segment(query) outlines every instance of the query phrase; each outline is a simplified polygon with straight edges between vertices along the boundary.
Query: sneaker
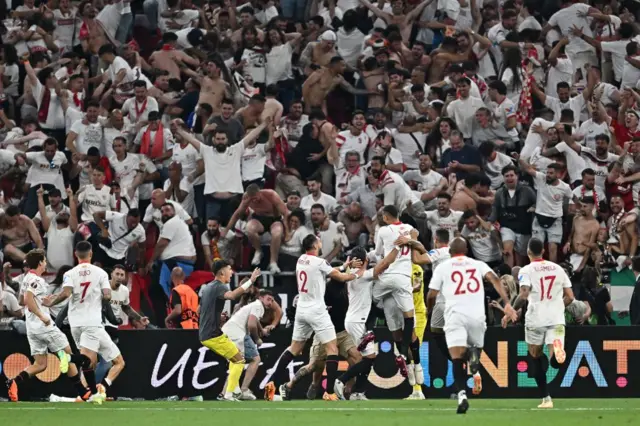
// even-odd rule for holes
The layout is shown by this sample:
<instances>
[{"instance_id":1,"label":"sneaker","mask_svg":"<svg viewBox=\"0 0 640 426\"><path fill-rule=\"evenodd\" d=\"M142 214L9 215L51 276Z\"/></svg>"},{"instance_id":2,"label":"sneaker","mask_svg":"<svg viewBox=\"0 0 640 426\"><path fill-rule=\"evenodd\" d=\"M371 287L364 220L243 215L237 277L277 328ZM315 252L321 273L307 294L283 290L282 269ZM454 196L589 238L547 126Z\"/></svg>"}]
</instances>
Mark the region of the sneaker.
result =
<instances>
[{"instance_id":1,"label":"sneaker","mask_svg":"<svg viewBox=\"0 0 640 426\"><path fill-rule=\"evenodd\" d=\"M59 351L57 354L58 357L60 362L59 363L60 372L63 374L67 374L69 367L70 355L63 351Z\"/></svg>"},{"instance_id":2,"label":"sneaker","mask_svg":"<svg viewBox=\"0 0 640 426\"><path fill-rule=\"evenodd\" d=\"M365 350L367 345L375 340L375 336L373 332L374 331L368 331L362 338L362 340L358 346L357 349L361 352Z\"/></svg>"},{"instance_id":3,"label":"sneaker","mask_svg":"<svg viewBox=\"0 0 640 426\"><path fill-rule=\"evenodd\" d=\"M563 364L566 358L566 354L563 345L562 341L559 339L555 339L553 342L553 346L554 356L556 360L559 364Z\"/></svg>"},{"instance_id":4,"label":"sneaker","mask_svg":"<svg viewBox=\"0 0 640 426\"><path fill-rule=\"evenodd\" d=\"M421 385L425 384L424 383L424 376L423 367L419 364L415 364L414 371L415 369L415 378L416 384Z\"/></svg>"},{"instance_id":5,"label":"sneaker","mask_svg":"<svg viewBox=\"0 0 640 426\"><path fill-rule=\"evenodd\" d=\"M367 401L368 399L365 395L364 393L354 393L350 396L349 400L354 401Z\"/></svg>"},{"instance_id":6,"label":"sneaker","mask_svg":"<svg viewBox=\"0 0 640 426\"><path fill-rule=\"evenodd\" d=\"M60 397L54 394L51 394L48 400L48 401L53 403L58 402L60 402ZM81 400L80 402L82 402Z\"/></svg>"},{"instance_id":7,"label":"sneaker","mask_svg":"<svg viewBox=\"0 0 640 426\"><path fill-rule=\"evenodd\" d=\"M396 357L395 361L401 375L406 378L408 377L408 373L406 361L404 357L405 356L400 355Z\"/></svg>"},{"instance_id":8,"label":"sneaker","mask_svg":"<svg viewBox=\"0 0 640 426\"><path fill-rule=\"evenodd\" d=\"M252 260L251 263L252 266L259 266L262 260L262 258L263 254L261 250L256 250Z\"/></svg>"},{"instance_id":9,"label":"sneaker","mask_svg":"<svg viewBox=\"0 0 640 426\"><path fill-rule=\"evenodd\" d=\"M315 399L317 396L317 387L312 383L309 387L307 391L306 396L308 400L315 400Z\"/></svg>"},{"instance_id":10,"label":"sneaker","mask_svg":"<svg viewBox=\"0 0 640 426\"><path fill-rule=\"evenodd\" d=\"M335 394L328 394L326 391L323 396L323 400L328 401L338 401L339 399L337 395Z\"/></svg>"},{"instance_id":11,"label":"sneaker","mask_svg":"<svg viewBox=\"0 0 640 426\"><path fill-rule=\"evenodd\" d=\"M268 265L268 269L270 273L275 274L279 274L281 271L277 264L278 263L273 262Z\"/></svg>"},{"instance_id":12,"label":"sneaker","mask_svg":"<svg viewBox=\"0 0 640 426\"><path fill-rule=\"evenodd\" d=\"M107 396L106 394L106 390L105 386L101 384L97 384L96 386L98 393L98 394L102 395L105 400Z\"/></svg>"},{"instance_id":13,"label":"sneaker","mask_svg":"<svg viewBox=\"0 0 640 426\"><path fill-rule=\"evenodd\" d=\"M102 405L105 399L100 393L96 393L91 395L87 402L92 403L99 405Z\"/></svg>"},{"instance_id":14,"label":"sneaker","mask_svg":"<svg viewBox=\"0 0 640 426\"><path fill-rule=\"evenodd\" d=\"M413 387L416 383L415 372L415 364L409 364L405 367L407 368L407 376L409 384Z\"/></svg>"},{"instance_id":15,"label":"sneaker","mask_svg":"<svg viewBox=\"0 0 640 426\"><path fill-rule=\"evenodd\" d=\"M345 386L344 383L337 379L336 378L334 385L334 389L335 393L340 400L345 400L344 390Z\"/></svg>"},{"instance_id":16,"label":"sneaker","mask_svg":"<svg viewBox=\"0 0 640 426\"><path fill-rule=\"evenodd\" d=\"M411 393L408 397L404 398L404 400L416 400L416 393L415 391Z\"/></svg>"},{"instance_id":17,"label":"sneaker","mask_svg":"<svg viewBox=\"0 0 640 426\"><path fill-rule=\"evenodd\" d=\"M232 393L225 393L223 396L222 401L233 402L240 402L240 400L235 397Z\"/></svg>"},{"instance_id":18,"label":"sneaker","mask_svg":"<svg viewBox=\"0 0 640 426\"><path fill-rule=\"evenodd\" d=\"M250 391L252 390L248 390L241 392L241 393L238 398L239 400L244 401L254 401L257 399L255 395Z\"/></svg>"},{"instance_id":19,"label":"sneaker","mask_svg":"<svg viewBox=\"0 0 640 426\"><path fill-rule=\"evenodd\" d=\"M15 381L16 380L10 379L12 380L7 381L8 392L8 396L11 401L13 402L17 402L19 401L18 394L18 387Z\"/></svg>"},{"instance_id":20,"label":"sneaker","mask_svg":"<svg viewBox=\"0 0 640 426\"><path fill-rule=\"evenodd\" d=\"M422 391L414 391L415 399L416 400L425 400L426 398Z\"/></svg>"},{"instance_id":21,"label":"sneaker","mask_svg":"<svg viewBox=\"0 0 640 426\"><path fill-rule=\"evenodd\" d=\"M554 408L552 399L549 397L547 397L543 399L541 404L539 404L537 408L542 409L550 409Z\"/></svg>"},{"instance_id":22,"label":"sneaker","mask_svg":"<svg viewBox=\"0 0 640 426\"><path fill-rule=\"evenodd\" d=\"M285 385L287 384L283 384L279 387L279 391L282 398L282 400L290 400L291 398L291 394L290 389Z\"/></svg>"},{"instance_id":23,"label":"sneaker","mask_svg":"<svg viewBox=\"0 0 640 426\"><path fill-rule=\"evenodd\" d=\"M274 382L270 382L265 386L264 393L264 399L267 401L273 401L276 389Z\"/></svg>"},{"instance_id":24,"label":"sneaker","mask_svg":"<svg viewBox=\"0 0 640 426\"><path fill-rule=\"evenodd\" d=\"M457 414L466 414L469 408L469 404L467 398L465 397L458 405L457 410Z\"/></svg>"},{"instance_id":25,"label":"sneaker","mask_svg":"<svg viewBox=\"0 0 640 426\"><path fill-rule=\"evenodd\" d=\"M482 381L480 373L475 373L473 376L474 385L472 391L474 395L478 395L481 393L482 389Z\"/></svg>"}]
</instances>

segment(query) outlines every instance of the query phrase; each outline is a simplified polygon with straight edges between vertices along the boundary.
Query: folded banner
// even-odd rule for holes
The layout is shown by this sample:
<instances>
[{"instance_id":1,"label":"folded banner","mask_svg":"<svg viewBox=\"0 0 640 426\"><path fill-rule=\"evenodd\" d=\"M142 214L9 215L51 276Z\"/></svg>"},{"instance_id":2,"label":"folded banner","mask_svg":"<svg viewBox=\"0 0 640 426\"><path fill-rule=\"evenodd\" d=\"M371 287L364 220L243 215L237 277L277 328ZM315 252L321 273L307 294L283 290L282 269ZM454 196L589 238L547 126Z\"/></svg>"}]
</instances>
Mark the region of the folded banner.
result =
<instances>
[{"instance_id":1,"label":"folded banner","mask_svg":"<svg viewBox=\"0 0 640 426\"><path fill-rule=\"evenodd\" d=\"M166 330L131 331L120 332L119 345L126 362L126 368L113 386L112 396L151 399L173 396L186 397L201 395L206 399L216 399L226 379L227 365L225 361L200 345L196 331ZM558 370L550 368L547 375L553 397L618 397L631 398L640 396L640 327L607 327L585 326L567 328L566 350L568 359ZM485 351L481 358L483 381L482 397L495 398L534 398L538 396L534 379L528 376L527 351L523 328L488 328L485 340ZM366 393L369 398L399 399L409 395L412 389L395 367L391 336L387 329L376 329L376 339L379 355L369 378L371 384ZM435 345L429 345L428 340L423 343L421 354L425 378L424 394L431 398L448 397L452 392L453 379L451 363L444 359ZM252 386L254 393L260 395L266 383L272 379L281 384L287 377L272 377L274 367L290 342L291 329L278 329L260 347L261 365ZM32 361L26 337L11 332L0 331L0 380L15 376ZM51 394L73 396L72 384L59 374L57 357L50 355L49 368L35 379L21 396L22 400L47 398ZM293 395L294 399L304 399L310 380L308 376L295 387ZM305 354L290 364L287 373L291 377L308 359L308 347ZM347 368L346 361L340 363L340 371ZM1 387L0 396L6 397L6 389Z\"/></svg>"}]
</instances>

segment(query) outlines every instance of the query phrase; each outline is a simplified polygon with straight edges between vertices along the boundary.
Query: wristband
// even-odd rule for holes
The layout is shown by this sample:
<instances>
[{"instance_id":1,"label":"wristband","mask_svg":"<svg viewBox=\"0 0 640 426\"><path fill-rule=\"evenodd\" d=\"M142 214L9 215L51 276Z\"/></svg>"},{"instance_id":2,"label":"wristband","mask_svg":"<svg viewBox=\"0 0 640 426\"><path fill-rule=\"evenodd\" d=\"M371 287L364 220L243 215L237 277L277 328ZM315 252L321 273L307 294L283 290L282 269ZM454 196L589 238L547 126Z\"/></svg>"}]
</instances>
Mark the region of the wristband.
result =
<instances>
[{"instance_id":1,"label":"wristband","mask_svg":"<svg viewBox=\"0 0 640 426\"><path fill-rule=\"evenodd\" d=\"M241 286L245 292L246 291L253 285L253 282L250 280L247 281L247 282L241 285Z\"/></svg>"}]
</instances>

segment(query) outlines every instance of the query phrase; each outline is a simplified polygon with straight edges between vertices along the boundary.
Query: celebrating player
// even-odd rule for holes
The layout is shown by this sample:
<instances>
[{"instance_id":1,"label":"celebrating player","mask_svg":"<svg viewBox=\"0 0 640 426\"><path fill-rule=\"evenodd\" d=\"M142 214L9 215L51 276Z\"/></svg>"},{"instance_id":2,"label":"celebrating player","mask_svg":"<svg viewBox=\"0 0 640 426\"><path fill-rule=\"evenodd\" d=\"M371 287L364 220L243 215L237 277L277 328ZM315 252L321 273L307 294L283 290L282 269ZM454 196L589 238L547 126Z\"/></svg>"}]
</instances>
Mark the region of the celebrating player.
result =
<instances>
[{"instance_id":1,"label":"celebrating player","mask_svg":"<svg viewBox=\"0 0 640 426\"><path fill-rule=\"evenodd\" d=\"M238 401L233 392L239 386L240 380L245 364L243 356L238 348L221 329L220 320L226 300L236 300L252 286L260 275L260 269L256 268L249 279L244 279L239 287L231 291L229 285L233 272L229 263L221 259L213 261L212 270L216 279L202 288L201 295L199 326L199 337L201 344L229 361L229 375L223 400L230 401Z\"/></svg>"},{"instance_id":2,"label":"celebrating player","mask_svg":"<svg viewBox=\"0 0 640 426\"><path fill-rule=\"evenodd\" d=\"M373 289L373 300L377 303L382 302L386 321L389 329L392 333L396 342L400 342L399 347L400 355L395 359L402 375L406 378L410 374L415 375L414 365L408 366L413 370L409 373L406 362L411 344L414 331L414 308L412 279L412 255L410 246L403 246L396 259L385 272L381 273ZM398 219L398 211L394 206L388 205L383 208L383 220L386 225L379 229L375 251L378 258L386 257L396 246L396 240L403 236L409 236L413 233L413 239L417 238L417 231L410 225L401 223ZM416 338L417 349L419 350L419 344Z\"/></svg>"},{"instance_id":3,"label":"celebrating player","mask_svg":"<svg viewBox=\"0 0 640 426\"><path fill-rule=\"evenodd\" d=\"M34 358L34 364L30 365L17 376L7 382L8 390L8 395L11 401L15 402L19 400L18 390L19 385L37 374L47 370L47 352L50 351L57 354L60 360L60 367L62 374L67 373L77 391L80 398L86 398L87 391L81 383L81 377L75 364L68 363L71 352L68 340L64 333L54 325L47 306L43 304L44 297L47 293L48 285L41 275L46 271L47 263L44 250L36 249L29 251L25 257L25 263L30 269L24 276L22 286L25 290L24 295L26 310L25 314L28 341L31 349L31 354Z\"/></svg>"},{"instance_id":4,"label":"celebrating player","mask_svg":"<svg viewBox=\"0 0 640 426\"><path fill-rule=\"evenodd\" d=\"M327 355L326 365L327 377L327 387L322 399L334 401L339 399L334 392L334 385L337 373L339 359L335 328L332 323L324 300L327 277L342 282L354 280L362 275L362 269L355 273L345 273L330 266L325 259L318 256L323 246L319 238L312 234L304 238L302 245L305 252L298 260L296 268L296 274L299 295L294 325L291 345L283 354L280 359L274 377L288 366L295 356L300 354L311 334L315 333L320 343L324 345ZM272 401L275 395L275 382L269 382L265 388L265 399ZM285 386L280 386L280 393L283 400L289 399L287 393L291 391ZM354 261L351 266L357 267L361 266L359 261Z\"/></svg>"},{"instance_id":5,"label":"celebrating player","mask_svg":"<svg viewBox=\"0 0 640 426\"><path fill-rule=\"evenodd\" d=\"M436 269L429 286L428 303L430 308L441 291L444 298L445 308L445 324L444 328L446 341L452 359L454 379L458 394L457 414L465 414L469 407L465 389L467 375L463 364L468 361L470 369L474 377L474 387L481 386L480 376L475 374L479 370L480 354L483 347L486 322L484 303L485 294L482 282L483 278L489 281L495 288L502 300L508 301L505 291L498 278L488 265L482 262L466 257L467 251L467 242L461 238L456 238L451 242L449 250L452 258L442 262ZM507 301L504 311L507 316L515 320L517 314Z\"/></svg>"},{"instance_id":6,"label":"celebrating player","mask_svg":"<svg viewBox=\"0 0 640 426\"><path fill-rule=\"evenodd\" d=\"M120 351L106 331L102 320L103 300L107 303L111 297L111 288L108 275L103 269L90 263L92 256L92 245L87 241L81 241L76 244L75 251L79 264L64 274L62 291L56 295L52 295L42 303L46 306L53 306L72 296L69 302L68 319L74 341L79 349L83 374L91 392L90 402L102 404L106 398L106 392L113 382L124 368L125 364ZM108 373L105 381L107 388L102 392L98 392L94 370L98 360L98 353L107 362L111 362L112 366Z\"/></svg>"},{"instance_id":7,"label":"celebrating player","mask_svg":"<svg viewBox=\"0 0 640 426\"><path fill-rule=\"evenodd\" d=\"M386 257L373 268L367 270L368 265L367 254L364 248L357 247L351 251L352 258L364 262L360 268L363 276L347 283L349 303L344 325L346 330L352 337L362 355L362 360L349 368L345 373L336 380L334 388L337 396L341 399L345 399L344 394L344 387L346 383L356 377L355 394L364 395L364 390L376 356L373 344L373 333L366 333L366 321L371 310L372 290L373 282L382 273L396 260L398 249L394 248Z\"/></svg>"},{"instance_id":8,"label":"celebrating player","mask_svg":"<svg viewBox=\"0 0 640 426\"><path fill-rule=\"evenodd\" d=\"M542 397L542 402L537 408L553 408L553 402L547 389L546 370L547 372L546 358L543 353L544 345L549 346L549 354L554 353L550 363L556 368L565 361L566 355L564 349L565 325L565 306L570 304L574 299L570 279L562 267L552 262L543 259L544 246L542 241L533 237L528 243L528 253L531 263L521 269L519 275L520 293L519 298L528 300L528 305L525 317L525 339L531 359L530 365Z\"/></svg>"}]
</instances>

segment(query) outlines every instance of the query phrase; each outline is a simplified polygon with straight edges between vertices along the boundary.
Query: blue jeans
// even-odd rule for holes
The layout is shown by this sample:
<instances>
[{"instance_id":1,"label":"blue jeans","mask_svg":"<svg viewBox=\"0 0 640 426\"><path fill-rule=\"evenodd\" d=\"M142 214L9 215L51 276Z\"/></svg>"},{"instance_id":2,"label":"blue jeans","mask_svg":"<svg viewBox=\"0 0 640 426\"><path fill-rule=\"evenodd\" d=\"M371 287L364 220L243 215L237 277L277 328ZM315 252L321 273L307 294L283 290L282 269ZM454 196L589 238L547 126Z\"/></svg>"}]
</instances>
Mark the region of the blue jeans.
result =
<instances>
[{"instance_id":1,"label":"blue jeans","mask_svg":"<svg viewBox=\"0 0 640 426\"><path fill-rule=\"evenodd\" d=\"M237 201L238 197L234 197L226 199L215 198L210 195L205 195L206 201L206 219L213 218L218 220L221 225L225 226L238 205Z\"/></svg>"},{"instance_id":2,"label":"blue jeans","mask_svg":"<svg viewBox=\"0 0 640 426\"><path fill-rule=\"evenodd\" d=\"M143 9L149 23L150 30L154 30L158 29L158 0L144 0L143 5Z\"/></svg>"},{"instance_id":3,"label":"blue jeans","mask_svg":"<svg viewBox=\"0 0 640 426\"><path fill-rule=\"evenodd\" d=\"M133 23L134 19L132 13L126 13L128 14L121 15L120 22L115 36L116 40L122 44L126 43L129 35L133 28Z\"/></svg>"},{"instance_id":4,"label":"blue jeans","mask_svg":"<svg viewBox=\"0 0 640 426\"><path fill-rule=\"evenodd\" d=\"M300 20L304 20L306 11L307 0L281 0L282 15L286 18Z\"/></svg>"}]
</instances>

